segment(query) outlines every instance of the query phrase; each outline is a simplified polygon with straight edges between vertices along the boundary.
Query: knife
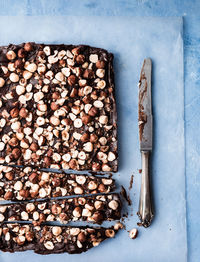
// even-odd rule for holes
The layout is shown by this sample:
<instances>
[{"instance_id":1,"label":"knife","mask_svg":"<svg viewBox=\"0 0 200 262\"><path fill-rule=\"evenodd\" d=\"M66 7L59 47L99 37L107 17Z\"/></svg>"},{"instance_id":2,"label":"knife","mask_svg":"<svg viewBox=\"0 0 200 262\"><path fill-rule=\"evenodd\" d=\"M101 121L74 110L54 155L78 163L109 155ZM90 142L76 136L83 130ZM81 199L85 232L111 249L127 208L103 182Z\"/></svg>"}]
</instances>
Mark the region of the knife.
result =
<instances>
[{"instance_id":1,"label":"knife","mask_svg":"<svg viewBox=\"0 0 200 262\"><path fill-rule=\"evenodd\" d=\"M150 158L153 146L153 118L152 114L151 91L151 80L152 66L152 62L150 58L146 58L143 63L140 76L139 87L139 94L138 113L139 135L142 166L141 188L140 195L138 215L141 221L141 224L145 227L151 226L150 225L154 215L153 210L152 198L150 184Z\"/></svg>"}]
</instances>

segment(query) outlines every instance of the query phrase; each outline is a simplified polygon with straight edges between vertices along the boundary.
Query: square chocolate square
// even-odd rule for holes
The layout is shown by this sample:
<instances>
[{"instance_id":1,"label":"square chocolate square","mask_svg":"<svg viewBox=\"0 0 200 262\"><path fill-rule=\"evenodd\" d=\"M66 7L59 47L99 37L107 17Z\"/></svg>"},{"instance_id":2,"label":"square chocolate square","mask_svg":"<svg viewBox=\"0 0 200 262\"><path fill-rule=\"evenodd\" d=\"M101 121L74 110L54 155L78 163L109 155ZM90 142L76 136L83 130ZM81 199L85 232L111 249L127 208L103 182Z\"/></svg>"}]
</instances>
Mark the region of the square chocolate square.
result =
<instances>
[{"instance_id":1,"label":"square chocolate square","mask_svg":"<svg viewBox=\"0 0 200 262\"><path fill-rule=\"evenodd\" d=\"M7 164L30 165L41 167L64 169L101 171L117 171L117 125L116 106L114 92L113 55L105 50L82 45L78 46L68 45L47 45L31 43L16 45L11 45L0 48L0 164Z\"/></svg>"}]
</instances>

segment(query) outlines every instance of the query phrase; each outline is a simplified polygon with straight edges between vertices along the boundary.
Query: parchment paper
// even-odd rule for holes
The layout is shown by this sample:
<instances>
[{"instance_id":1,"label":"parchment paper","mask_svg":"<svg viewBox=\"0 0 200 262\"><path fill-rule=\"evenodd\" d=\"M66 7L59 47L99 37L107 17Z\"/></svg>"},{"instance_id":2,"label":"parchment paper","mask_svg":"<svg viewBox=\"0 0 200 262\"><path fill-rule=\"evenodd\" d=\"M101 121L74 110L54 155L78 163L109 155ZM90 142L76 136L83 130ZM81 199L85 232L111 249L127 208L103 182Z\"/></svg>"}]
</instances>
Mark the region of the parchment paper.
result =
<instances>
[{"instance_id":1,"label":"parchment paper","mask_svg":"<svg viewBox=\"0 0 200 262\"><path fill-rule=\"evenodd\" d=\"M139 234L136 240L129 239L127 231L120 232L115 238L104 242L100 246L80 255L70 255L66 254L45 256L37 255L30 251L12 254L0 252L0 262L7 262L25 261L34 262L41 262L65 261L98 262L103 261L128 262L132 261L139 262L165 262L186 261L187 248L186 231L185 196L185 177L184 168L185 164L184 151L184 116L183 65L182 18L147 18L113 17L0 17L0 44L19 43L27 41L32 41L50 43L88 44L93 46L106 48L115 55L115 75L117 99L117 105L119 120L119 143L120 165L119 172L114 175L118 183L124 185L127 190L132 173L134 177L133 188L130 193L133 204L129 209L129 217L125 221L127 230L137 226L138 219L136 215L138 204L141 176L138 171L141 167L141 162L139 148L137 116L138 100L138 82L141 67L144 57L151 57L153 61L153 92L154 132L154 153L152 159L153 171L152 175L155 201L155 220L149 229L139 228Z\"/></svg>"}]
</instances>

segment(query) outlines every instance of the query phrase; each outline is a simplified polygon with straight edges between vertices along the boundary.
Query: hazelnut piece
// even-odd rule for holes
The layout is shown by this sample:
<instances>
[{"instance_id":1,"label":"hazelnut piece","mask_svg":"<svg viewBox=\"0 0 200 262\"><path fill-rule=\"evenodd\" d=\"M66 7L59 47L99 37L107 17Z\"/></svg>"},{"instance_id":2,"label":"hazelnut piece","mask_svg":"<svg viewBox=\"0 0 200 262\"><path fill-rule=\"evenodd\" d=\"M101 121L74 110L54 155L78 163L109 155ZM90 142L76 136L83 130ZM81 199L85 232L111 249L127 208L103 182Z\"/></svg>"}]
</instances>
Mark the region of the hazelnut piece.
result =
<instances>
[{"instance_id":1,"label":"hazelnut piece","mask_svg":"<svg viewBox=\"0 0 200 262\"><path fill-rule=\"evenodd\" d=\"M8 200L12 199L13 195L14 194L10 191L7 191L4 196L5 201L6 200Z\"/></svg>"},{"instance_id":2,"label":"hazelnut piece","mask_svg":"<svg viewBox=\"0 0 200 262\"><path fill-rule=\"evenodd\" d=\"M12 154L14 158L14 159L18 159L21 155L21 150L19 148L15 148L12 150Z\"/></svg>"},{"instance_id":3,"label":"hazelnut piece","mask_svg":"<svg viewBox=\"0 0 200 262\"><path fill-rule=\"evenodd\" d=\"M69 162L69 167L72 169L76 169L77 167L77 161L75 159L71 159Z\"/></svg>"},{"instance_id":4,"label":"hazelnut piece","mask_svg":"<svg viewBox=\"0 0 200 262\"><path fill-rule=\"evenodd\" d=\"M104 220L102 219L104 219L102 214L100 213L102 212L97 211L93 214L92 218L96 221L94 222L100 223L100 222Z\"/></svg>"},{"instance_id":5,"label":"hazelnut piece","mask_svg":"<svg viewBox=\"0 0 200 262\"><path fill-rule=\"evenodd\" d=\"M14 137L10 139L8 143L9 143L10 146L14 147L18 145L18 139Z\"/></svg>"},{"instance_id":6,"label":"hazelnut piece","mask_svg":"<svg viewBox=\"0 0 200 262\"><path fill-rule=\"evenodd\" d=\"M66 213L61 213L59 216L60 221L68 221L69 218L68 217Z\"/></svg>"},{"instance_id":7,"label":"hazelnut piece","mask_svg":"<svg viewBox=\"0 0 200 262\"><path fill-rule=\"evenodd\" d=\"M82 142L86 142L89 141L89 134L88 133L84 133L81 137L80 139ZM85 124L84 121L83 123ZM82 121L83 121L83 120L82 119Z\"/></svg>"},{"instance_id":8,"label":"hazelnut piece","mask_svg":"<svg viewBox=\"0 0 200 262\"><path fill-rule=\"evenodd\" d=\"M16 240L18 245L23 245L26 239L25 240L25 236L21 235L20 235L18 236L17 236Z\"/></svg>"},{"instance_id":9,"label":"hazelnut piece","mask_svg":"<svg viewBox=\"0 0 200 262\"><path fill-rule=\"evenodd\" d=\"M53 225L52 230L53 235L57 236L61 234L62 230L62 228L58 226L54 226Z\"/></svg>"},{"instance_id":10,"label":"hazelnut piece","mask_svg":"<svg viewBox=\"0 0 200 262\"><path fill-rule=\"evenodd\" d=\"M20 58L24 58L26 54L25 50L22 48L18 50L18 57Z\"/></svg>"},{"instance_id":11,"label":"hazelnut piece","mask_svg":"<svg viewBox=\"0 0 200 262\"><path fill-rule=\"evenodd\" d=\"M28 115L28 110L25 108L21 108L19 112L19 114L22 118L26 118Z\"/></svg>"},{"instance_id":12,"label":"hazelnut piece","mask_svg":"<svg viewBox=\"0 0 200 262\"><path fill-rule=\"evenodd\" d=\"M82 119L82 121L86 126L90 121L91 123L91 117L88 115L84 114L81 119Z\"/></svg>"},{"instance_id":13,"label":"hazelnut piece","mask_svg":"<svg viewBox=\"0 0 200 262\"><path fill-rule=\"evenodd\" d=\"M135 239L136 238L138 234L138 230L135 228L134 227L131 231L130 229L129 236L131 239Z\"/></svg>"},{"instance_id":14,"label":"hazelnut piece","mask_svg":"<svg viewBox=\"0 0 200 262\"><path fill-rule=\"evenodd\" d=\"M58 119L57 117L53 115L52 117L51 115L50 122L50 123L54 125L54 126L58 126L60 123L59 117Z\"/></svg>"},{"instance_id":15,"label":"hazelnut piece","mask_svg":"<svg viewBox=\"0 0 200 262\"><path fill-rule=\"evenodd\" d=\"M30 145L30 150L34 152L35 152L39 149L38 148L37 142L36 144L35 142Z\"/></svg>"},{"instance_id":16,"label":"hazelnut piece","mask_svg":"<svg viewBox=\"0 0 200 262\"><path fill-rule=\"evenodd\" d=\"M81 217L81 213L82 211L80 207L76 207L73 211L73 216L77 218Z\"/></svg>"},{"instance_id":17,"label":"hazelnut piece","mask_svg":"<svg viewBox=\"0 0 200 262\"><path fill-rule=\"evenodd\" d=\"M77 239L81 242L85 242L86 240L86 236L84 232L80 232L78 235Z\"/></svg>"},{"instance_id":18,"label":"hazelnut piece","mask_svg":"<svg viewBox=\"0 0 200 262\"><path fill-rule=\"evenodd\" d=\"M51 102L50 106L53 111L56 111L59 107L58 103L57 105L56 102Z\"/></svg>"},{"instance_id":19,"label":"hazelnut piece","mask_svg":"<svg viewBox=\"0 0 200 262\"><path fill-rule=\"evenodd\" d=\"M106 191L106 189L105 185L101 184L98 186L98 190L102 193Z\"/></svg>"},{"instance_id":20,"label":"hazelnut piece","mask_svg":"<svg viewBox=\"0 0 200 262\"><path fill-rule=\"evenodd\" d=\"M71 86L75 85L77 80L76 76L74 75L70 75L67 80L68 80L68 84Z\"/></svg>"},{"instance_id":21,"label":"hazelnut piece","mask_svg":"<svg viewBox=\"0 0 200 262\"><path fill-rule=\"evenodd\" d=\"M29 177L29 181L34 184L37 183L38 177L37 173L33 172L35 173L32 173Z\"/></svg>"},{"instance_id":22,"label":"hazelnut piece","mask_svg":"<svg viewBox=\"0 0 200 262\"><path fill-rule=\"evenodd\" d=\"M27 199L29 196L29 191L24 189L22 189L19 191L19 195L24 198Z\"/></svg>"},{"instance_id":23,"label":"hazelnut piece","mask_svg":"<svg viewBox=\"0 0 200 262\"><path fill-rule=\"evenodd\" d=\"M14 63L14 67L18 69L22 69L24 65L23 61L21 59L17 59Z\"/></svg>"},{"instance_id":24,"label":"hazelnut piece","mask_svg":"<svg viewBox=\"0 0 200 262\"><path fill-rule=\"evenodd\" d=\"M0 78L0 87L3 87L5 83L5 81L1 76Z\"/></svg>"},{"instance_id":25,"label":"hazelnut piece","mask_svg":"<svg viewBox=\"0 0 200 262\"><path fill-rule=\"evenodd\" d=\"M113 238L115 235L115 231L112 229L107 229L105 232L106 236L110 238Z\"/></svg>"},{"instance_id":26,"label":"hazelnut piece","mask_svg":"<svg viewBox=\"0 0 200 262\"><path fill-rule=\"evenodd\" d=\"M105 66L105 62L103 61L98 60L96 63L96 67L99 69L103 69Z\"/></svg>"},{"instance_id":27,"label":"hazelnut piece","mask_svg":"<svg viewBox=\"0 0 200 262\"><path fill-rule=\"evenodd\" d=\"M97 115L98 113L98 109L96 107L92 107L89 111L88 114L93 117Z\"/></svg>"},{"instance_id":28,"label":"hazelnut piece","mask_svg":"<svg viewBox=\"0 0 200 262\"><path fill-rule=\"evenodd\" d=\"M56 91L56 92L53 93L52 96L53 99L59 99L60 97L60 93Z\"/></svg>"},{"instance_id":29,"label":"hazelnut piece","mask_svg":"<svg viewBox=\"0 0 200 262\"><path fill-rule=\"evenodd\" d=\"M90 69L86 69L83 74L83 77L87 79L90 79L94 77L94 72Z\"/></svg>"},{"instance_id":30,"label":"hazelnut piece","mask_svg":"<svg viewBox=\"0 0 200 262\"><path fill-rule=\"evenodd\" d=\"M15 73L11 73L9 77L10 81L15 83L16 82L20 81L19 80L19 76Z\"/></svg>"},{"instance_id":31,"label":"hazelnut piece","mask_svg":"<svg viewBox=\"0 0 200 262\"><path fill-rule=\"evenodd\" d=\"M115 200L111 200L108 205L111 209L116 210L117 210L117 209L119 205L117 201Z\"/></svg>"},{"instance_id":32,"label":"hazelnut piece","mask_svg":"<svg viewBox=\"0 0 200 262\"><path fill-rule=\"evenodd\" d=\"M85 56L81 54L76 57L76 62L79 64L83 64L85 60Z\"/></svg>"},{"instance_id":33,"label":"hazelnut piece","mask_svg":"<svg viewBox=\"0 0 200 262\"><path fill-rule=\"evenodd\" d=\"M49 167L51 163L51 161L50 157L44 157L44 162L46 167Z\"/></svg>"},{"instance_id":34,"label":"hazelnut piece","mask_svg":"<svg viewBox=\"0 0 200 262\"><path fill-rule=\"evenodd\" d=\"M51 209L53 214L57 215L61 213L62 209L60 205L56 204L52 205L52 208Z\"/></svg>"},{"instance_id":35,"label":"hazelnut piece","mask_svg":"<svg viewBox=\"0 0 200 262\"><path fill-rule=\"evenodd\" d=\"M11 117L14 118L18 117L19 113L19 112L18 108L13 108L10 112Z\"/></svg>"},{"instance_id":36,"label":"hazelnut piece","mask_svg":"<svg viewBox=\"0 0 200 262\"><path fill-rule=\"evenodd\" d=\"M92 170L95 171L100 171L101 169L101 165L98 163L93 163L92 166Z\"/></svg>"},{"instance_id":37,"label":"hazelnut piece","mask_svg":"<svg viewBox=\"0 0 200 262\"><path fill-rule=\"evenodd\" d=\"M90 142L93 143L97 142L98 138L97 135L93 134L91 134L90 137Z\"/></svg>"},{"instance_id":38,"label":"hazelnut piece","mask_svg":"<svg viewBox=\"0 0 200 262\"><path fill-rule=\"evenodd\" d=\"M16 58L16 55L14 51L12 50L11 50L7 52L6 55L6 56L8 60L12 60Z\"/></svg>"},{"instance_id":39,"label":"hazelnut piece","mask_svg":"<svg viewBox=\"0 0 200 262\"><path fill-rule=\"evenodd\" d=\"M32 51L33 48L31 43L29 42L27 42L26 44L25 42L24 49L27 53L28 52Z\"/></svg>"},{"instance_id":40,"label":"hazelnut piece","mask_svg":"<svg viewBox=\"0 0 200 262\"><path fill-rule=\"evenodd\" d=\"M77 96L78 92L76 88L74 88L71 90L70 97L72 97L73 98Z\"/></svg>"},{"instance_id":41,"label":"hazelnut piece","mask_svg":"<svg viewBox=\"0 0 200 262\"><path fill-rule=\"evenodd\" d=\"M14 179L14 174L11 172L7 172L5 175L6 179L8 179L10 181Z\"/></svg>"},{"instance_id":42,"label":"hazelnut piece","mask_svg":"<svg viewBox=\"0 0 200 262\"><path fill-rule=\"evenodd\" d=\"M26 239L28 242L32 242L34 238L34 233L32 232L26 232L25 235Z\"/></svg>"}]
</instances>

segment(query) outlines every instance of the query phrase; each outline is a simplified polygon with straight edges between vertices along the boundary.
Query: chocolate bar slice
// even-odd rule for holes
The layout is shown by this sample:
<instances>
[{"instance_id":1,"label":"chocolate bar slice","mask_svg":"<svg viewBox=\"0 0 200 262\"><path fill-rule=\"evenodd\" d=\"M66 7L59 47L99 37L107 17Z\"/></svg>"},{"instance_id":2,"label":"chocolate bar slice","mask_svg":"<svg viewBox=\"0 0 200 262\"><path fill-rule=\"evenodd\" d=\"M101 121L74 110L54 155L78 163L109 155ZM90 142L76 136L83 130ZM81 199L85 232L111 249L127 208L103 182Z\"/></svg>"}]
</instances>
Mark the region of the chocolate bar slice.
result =
<instances>
[{"instance_id":1,"label":"chocolate bar slice","mask_svg":"<svg viewBox=\"0 0 200 262\"><path fill-rule=\"evenodd\" d=\"M116 220L120 219L121 215L121 204L120 199L118 194L112 194L108 195L101 195L86 197L80 197L57 200L43 201L38 201L25 203L7 204L0 205L0 222L9 221L33 221L34 225L39 225L44 222L54 221L58 221L65 224L71 221L86 221L100 224L104 221L111 220Z\"/></svg>"},{"instance_id":2,"label":"chocolate bar slice","mask_svg":"<svg viewBox=\"0 0 200 262\"><path fill-rule=\"evenodd\" d=\"M103 49L86 46L60 45L46 45L31 43L5 46L0 48L0 93L1 97L0 104L0 163L24 165L34 165L38 167L101 171L117 171L117 127L116 106L114 94L113 55Z\"/></svg>"},{"instance_id":3,"label":"chocolate bar slice","mask_svg":"<svg viewBox=\"0 0 200 262\"><path fill-rule=\"evenodd\" d=\"M98 246L101 242L109 238L113 238L118 231L119 226L110 228L98 227L90 228L92 227L71 227L49 226L39 226L35 227L30 224L20 224L15 223L11 224L5 224L0 227L0 250L7 252L14 252L21 251L32 250L36 253L43 254L51 254L62 253L66 252L72 254L76 254L84 252L90 249L90 248Z\"/></svg>"},{"instance_id":4,"label":"chocolate bar slice","mask_svg":"<svg viewBox=\"0 0 200 262\"><path fill-rule=\"evenodd\" d=\"M35 168L27 167L18 167L4 166L0 165L0 200L27 200L39 198L62 197L71 195L82 194L86 194L107 193L112 192L115 188L115 184L114 180L110 178L94 176L90 175L82 175L61 173L57 173L41 171Z\"/></svg>"}]
</instances>

